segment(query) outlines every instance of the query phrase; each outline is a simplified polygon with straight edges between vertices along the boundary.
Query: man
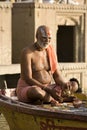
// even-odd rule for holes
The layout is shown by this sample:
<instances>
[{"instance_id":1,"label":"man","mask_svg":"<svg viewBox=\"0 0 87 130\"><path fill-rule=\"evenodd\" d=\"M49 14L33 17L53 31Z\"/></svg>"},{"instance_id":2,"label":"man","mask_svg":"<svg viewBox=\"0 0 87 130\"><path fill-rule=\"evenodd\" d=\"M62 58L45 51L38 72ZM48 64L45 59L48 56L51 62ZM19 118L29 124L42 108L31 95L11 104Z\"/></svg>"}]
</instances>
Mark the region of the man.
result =
<instances>
[{"instance_id":1,"label":"man","mask_svg":"<svg viewBox=\"0 0 87 130\"><path fill-rule=\"evenodd\" d=\"M56 88L57 85L62 86L58 91L60 95L61 91L61 88L63 89L63 88L67 87L67 83L62 79L61 74L59 70L59 68L57 68L57 59L53 50L53 48L51 45L52 32L51 31L48 26L43 25L38 28L36 34L37 41L34 44L33 43L31 47L27 47L23 49L21 57L21 73L20 78L18 82L17 89L17 95L19 100L25 102L33 102L39 100L43 102L49 102L53 101L55 102L59 99L57 98L58 93L56 93L56 89L53 89L54 87ZM51 83L52 79L52 75L55 82L56 83L52 85Z\"/></svg>"}]
</instances>

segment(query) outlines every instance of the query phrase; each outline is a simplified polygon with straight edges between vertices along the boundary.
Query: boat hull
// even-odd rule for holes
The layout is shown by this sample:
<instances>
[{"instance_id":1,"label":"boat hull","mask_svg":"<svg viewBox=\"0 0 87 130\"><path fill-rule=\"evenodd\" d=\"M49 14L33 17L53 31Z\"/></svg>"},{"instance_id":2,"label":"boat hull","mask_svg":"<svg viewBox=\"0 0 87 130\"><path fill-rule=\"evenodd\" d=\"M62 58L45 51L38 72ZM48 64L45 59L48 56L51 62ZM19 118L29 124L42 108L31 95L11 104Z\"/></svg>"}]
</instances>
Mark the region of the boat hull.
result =
<instances>
[{"instance_id":1,"label":"boat hull","mask_svg":"<svg viewBox=\"0 0 87 130\"><path fill-rule=\"evenodd\" d=\"M10 129L11 130L87 130L87 112L83 113L76 113L78 114L71 112L65 112L57 111L50 109L46 109L38 107L34 105L30 105L14 102L14 101L9 99L4 101L1 98L0 100L0 110L4 115L9 125Z\"/></svg>"},{"instance_id":2,"label":"boat hull","mask_svg":"<svg viewBox=\"0 0 87 130\"><path fill-rule=\"evenodd\" d=\"M53 117L55 118L47 118L45 114L45 117L29 115L21 113L15 112L14 112L7 110L8 111L3 111L3 113L10 127L10 130L63 130L61 129L66 130L87 130L87 122L83 122L71 120L57 118Z\"/></svg>"}]
</instances>

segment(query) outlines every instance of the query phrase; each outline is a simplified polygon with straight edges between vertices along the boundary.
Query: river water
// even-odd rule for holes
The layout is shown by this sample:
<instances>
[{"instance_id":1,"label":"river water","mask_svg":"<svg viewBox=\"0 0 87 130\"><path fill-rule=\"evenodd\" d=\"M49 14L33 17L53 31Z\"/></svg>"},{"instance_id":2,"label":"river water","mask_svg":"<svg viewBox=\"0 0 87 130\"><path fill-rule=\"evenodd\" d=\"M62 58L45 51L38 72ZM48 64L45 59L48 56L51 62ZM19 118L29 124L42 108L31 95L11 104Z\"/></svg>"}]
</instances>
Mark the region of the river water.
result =
<instances>
[{"instance_id":1,"label":"river water","mask_svg":"<svg viewBox=\"0 0 87 130\"><path fill-rule=\"evenodd\" d=\"M0 114L0 130L10 130L7 122L4 116L2 115L4 114Z\"/></svg>"}]
</instances>

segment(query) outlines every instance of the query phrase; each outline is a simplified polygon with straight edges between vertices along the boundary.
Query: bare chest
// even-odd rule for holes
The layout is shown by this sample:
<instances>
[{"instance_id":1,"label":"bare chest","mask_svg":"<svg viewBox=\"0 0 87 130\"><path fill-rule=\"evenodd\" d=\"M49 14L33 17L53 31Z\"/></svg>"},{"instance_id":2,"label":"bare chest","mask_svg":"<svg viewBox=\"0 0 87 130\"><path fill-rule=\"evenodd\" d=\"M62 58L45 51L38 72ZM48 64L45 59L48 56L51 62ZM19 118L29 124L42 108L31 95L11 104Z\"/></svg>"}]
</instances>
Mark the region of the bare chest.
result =
<instances>
[{"instance_id":1,"label":"bare chest","mask_svg":"<svg viewBox=\"0 0 87 130\"><path fill-rule=\"evenodd\" d=\"M32 63L32 68L34 71L38 71L43 69L48 70L49 70L50 66L49 68L49 63L48 56L46 50L42 51L37 51L33 54Z\"/></svg>"}]
</instances>

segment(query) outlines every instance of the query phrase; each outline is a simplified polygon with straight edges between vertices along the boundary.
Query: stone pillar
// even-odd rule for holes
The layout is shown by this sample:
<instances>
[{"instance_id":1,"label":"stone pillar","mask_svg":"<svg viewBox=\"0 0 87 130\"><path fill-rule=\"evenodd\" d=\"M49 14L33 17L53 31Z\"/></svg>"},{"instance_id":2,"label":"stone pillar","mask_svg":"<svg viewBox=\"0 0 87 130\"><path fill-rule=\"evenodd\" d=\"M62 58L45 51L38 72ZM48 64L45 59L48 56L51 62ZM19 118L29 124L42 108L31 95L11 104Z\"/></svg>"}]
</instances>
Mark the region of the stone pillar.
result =
<instances>
[{"instance_id":1,"label":"stone pillar","mask_svg":"<svg viewBox=\"0 0 87 130\"><path fill-rule=\"evenodd\" d=\"M84 53L85 57L85 61L87 64L87 12L86 10L85 19L85 44L84 48L86 49L84 49L85 55ZM87 7L87 0L86 2L86 9Z\"/></svg>"},{"instance_id":2,"label":"stone pillar","mask_svg":"<svg viewBox=\"0 0 87 130\"><path fill-rule=\"evenodd\" d=\"M0 65L7 65L11 64L11 10L12 4L9 2L0 2Z\"/></svg>"}]
</instances>

